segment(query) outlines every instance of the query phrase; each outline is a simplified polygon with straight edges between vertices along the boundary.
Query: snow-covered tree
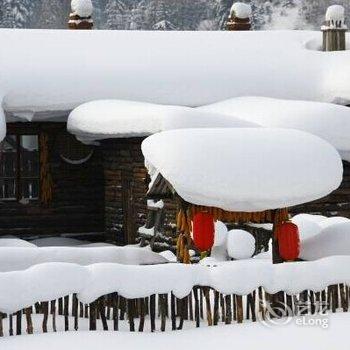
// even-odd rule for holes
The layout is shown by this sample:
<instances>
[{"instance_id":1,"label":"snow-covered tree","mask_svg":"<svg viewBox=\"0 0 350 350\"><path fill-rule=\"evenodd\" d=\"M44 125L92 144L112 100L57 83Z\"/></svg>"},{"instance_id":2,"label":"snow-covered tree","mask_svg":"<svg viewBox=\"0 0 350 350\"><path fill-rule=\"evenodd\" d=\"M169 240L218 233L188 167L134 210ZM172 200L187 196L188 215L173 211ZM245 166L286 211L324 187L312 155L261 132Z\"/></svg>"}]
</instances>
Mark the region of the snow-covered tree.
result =
<instances>
[{"instance_id":1,"label":"snow-covered tree","mask_svg":"<svg viewBox=\"0 0 350 350\"><path fill-rule=\"evenodd\" d=\"M167 20L162 20L154 25L153 28L155 30L162 30L166 31L177 30L177 27L169 21Z\"/></svg>"},{"instance_id":2,"label":"snow-covered tree","mask_svg":"<svg viewBox=\"0 0 350 350\"><path fill-rule=\"evenodd\" d=\"M120 0L108 0L105 10L106 11L107 25L108 29L126 29L125 26L125 19L127 15L127 8L124 2Z\"/></svg>"},{"instance_id":3,"label":"snow-covered tree","mask_svg":"<svg viewBox=\"0 0 350 350\"><path fill-rule=\"evenodd\" d=\"M32 16L35 3L31 0L3 0L1 4L2 12L2 18L1 22L3 27L12 28L27 28Z\"/></svg>"}]
</instances>

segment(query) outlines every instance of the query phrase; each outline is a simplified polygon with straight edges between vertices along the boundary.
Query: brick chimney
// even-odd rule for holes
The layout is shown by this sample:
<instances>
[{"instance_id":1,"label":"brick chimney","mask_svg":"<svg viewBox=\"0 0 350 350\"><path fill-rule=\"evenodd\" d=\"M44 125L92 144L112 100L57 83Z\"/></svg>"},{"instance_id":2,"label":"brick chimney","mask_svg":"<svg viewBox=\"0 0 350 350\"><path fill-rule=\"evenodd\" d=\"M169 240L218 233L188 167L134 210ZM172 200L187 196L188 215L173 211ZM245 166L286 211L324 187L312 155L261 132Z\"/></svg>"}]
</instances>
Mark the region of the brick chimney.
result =
<instances>
[{"instance_id":1,"label":"brick chimney","mask_svg":"<svg viewBox=\"0 0 350 350\"><path fill-rule=\"evenodd\" d=\"M250 5L241 2L237 2L232 5L227 23L226 24L226 29L230 31L246 31L251 29L251 23L252 9Z\"/></svg>"},{"instance_id":2,"label":"brick chimney","mask_svg":"<svg viewBox=\"0 0 350 350\"><path fill-rule=\"evenodd\" d=\"M93 18L92 20L93 6L91 0L71 0L71 8L72 12L70 14L68 24L69 29L89 30L93 28Z\"/></svg>"}]
</instances>

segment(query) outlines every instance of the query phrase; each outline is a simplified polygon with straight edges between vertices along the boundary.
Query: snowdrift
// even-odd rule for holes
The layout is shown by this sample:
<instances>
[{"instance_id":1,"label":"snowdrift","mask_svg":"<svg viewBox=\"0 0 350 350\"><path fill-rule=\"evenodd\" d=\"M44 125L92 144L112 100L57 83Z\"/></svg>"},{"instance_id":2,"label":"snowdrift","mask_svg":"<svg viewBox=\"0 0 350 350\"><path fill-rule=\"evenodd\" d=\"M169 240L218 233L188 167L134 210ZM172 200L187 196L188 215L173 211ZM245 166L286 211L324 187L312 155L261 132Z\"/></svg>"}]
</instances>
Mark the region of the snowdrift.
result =
<instances>
[{"instance_id":1,"label":"snowdrift","mask_svg":"<svg viewBox=\"0 0 350 350\"><path fill-rule=\"evenodd\" d=\"M350 133L350 108L333 104L307 101L295 101L262 97L239 97L216 103L208 106L200 107L201 111L230 115L233 117L238 117L250 122L256 123L262 126L267 127L287 128L305 131L320 137L332 144L340 153L343 159L350 161L350 139L348 136Z\"/></svg>"},{"instance_id":2,"label":"snowdrift","mask_svg":"<svg viewBox=\"0 0 350 350\"><path fill-rule=\"evenodd\" d=\"M342 177L342 164L338 153L332 146L319 138L300 131L281 129L222 129L193 129L166 131L149 137L142 143L142 149L149 172L153 178L160 172L172 185L182 198L193 204L216 207L226 210L252 212L287 207L311 201L326 196L340 185Z\"/></svg>"},{"instance_id":3,"label":"snowdrift","mask_svg":"<svg viewBox=\"0 0 350 350\"><path fill-rule=\"evenodd\" d=\"M38 120L61 117L66 118L67 112L85 102L100 99L119 99L196 107L239 96L266 96L281 98L346 103L350 103L350 87L347 83L350 78L350 51L325 53L314 50L322 44L322 32L302 31L202 32L92 31L29 30L0 29L1 50L0 55L0 99L4 96L3 107L9 114L10 119Z\"/></svg>"},{"instance_id":4,"label":"snowdrift","mask_svg":"<svg viewBox=\"0 0 350 350\"><path fill-rule=\"evenodd\" d=\"M37 264L52 262L73 263L81 265L88 265L98 263L111 263L143 265L152 264L159 264L166 263L169 261L158 254L146 249L127 247L114 247L44 247L40 248L36 247L32 248L28 247L0 247L0 272L23 270Z\"/></svg>"},{"instance_id":5,"label":"snowdrift","mask_svg":"<svg viewBox=\"0 0 350 350\"><path fill-rule=\"evenodd\" d=\"M24 271L6 272L0 273L0 311L7 313L13 312L32 305L39 301L49 301L70 294L77 293L81 302L88 303L103 295L113 292L117 292L127 298L141 298L156 294L173 292L176 297L181 298L189 294L194 286L209 286L224 294L231 294L246 295L262 285L271 294L281 291L294 294L307 290L320 291L330 285L342 283L350 283L350 257L339 257L327 258L312 262L301 262L273 265L270 261L255 259L222 263L216 263L214 268L201 265L169 264L165 265L141 266L113 264L97 264L84 267L75 264L59 263L49 263L34 266Z\"/></svg>"},{"instance_id":6,"label":"snowdrift","mask_svg":"<svg viewBox=\"0 0 350 350\"><path fill-rule=\"evenodd\" d=\"M314 260L319 259L325 257L339 255L346 255L350 256L350 221L346 222L340 222L327 226L318 234L307 239L302 242L301 249L300 257L305 260Z\"/></svg>"},{"instance_id":7,"label":"snowdrift","mask_svg":"<svg viewBox=\"0 0 350 350\"><path fill-rule=\"evenodd\" d=\"M186 107L168 106L146 103L130 101L114 100L101 100L87 103L80 106L73 110L69 116L67 128L71 133L76 135L81 140L87 143L91 141L110 138L148 136L155 133L166 130L188 128L227 127L261 127L257 124L230 116L210 112L206 112Z\"/></svg>"}]
</instances>

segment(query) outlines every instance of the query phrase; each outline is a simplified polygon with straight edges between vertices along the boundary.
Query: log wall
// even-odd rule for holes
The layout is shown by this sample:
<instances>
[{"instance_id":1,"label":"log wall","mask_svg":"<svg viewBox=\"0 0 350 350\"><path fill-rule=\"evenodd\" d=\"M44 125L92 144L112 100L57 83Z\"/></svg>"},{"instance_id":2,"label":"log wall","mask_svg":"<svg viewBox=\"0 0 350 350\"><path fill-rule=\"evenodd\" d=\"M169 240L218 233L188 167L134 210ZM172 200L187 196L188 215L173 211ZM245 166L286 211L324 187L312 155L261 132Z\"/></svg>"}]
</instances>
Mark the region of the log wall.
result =
<instances>
[{"instance_id":1,"label":"log wall","mask_svg":"<svg viewBox=\"0 0 350 350\"><path fill-rule=\"evenodd\" d=\"M51 203L46 207L42 205L39 200L32 201L28 204L24 205L14 201L0 201L0 235L13 234L22 237L37 235L52 235L64 233L81 233L104 232L104 201L103 180L102 153L100 149L96 148L91 158L85 163L78 165L71 165L62 160L55 146L56 137L61 132L66 132L66 123L8 123L8 135L15 131L39 133L41 131L47 132L49 136L49 162L50 170L53 180L53 198Z\"/></svg>"},{"instance_id":2,"label":"log wall","mask_svg":"<svg viewBox=\"0 0 350 350\"><path fill-rule=\"evenodd\" d=\"M345 217L350 218L350 163L345 161L343 162L344 170L344 174L342 183L340 187L335 191L329 195L319 200L315 201L291 208L290 209L290 213L294 214L303 213L319 214L324 215L328 217L337 216L341 216Z\"/></svg>"}]
</instances>

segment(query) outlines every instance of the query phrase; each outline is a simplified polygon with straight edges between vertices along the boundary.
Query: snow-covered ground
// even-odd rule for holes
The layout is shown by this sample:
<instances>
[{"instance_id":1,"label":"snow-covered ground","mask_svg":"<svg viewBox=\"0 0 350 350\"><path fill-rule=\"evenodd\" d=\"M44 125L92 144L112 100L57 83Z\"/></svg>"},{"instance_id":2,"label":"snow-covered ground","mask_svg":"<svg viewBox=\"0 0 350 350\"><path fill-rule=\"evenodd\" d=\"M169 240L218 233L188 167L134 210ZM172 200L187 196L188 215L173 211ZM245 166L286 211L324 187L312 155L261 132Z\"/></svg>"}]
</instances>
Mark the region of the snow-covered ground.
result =
<instances>
[{"instance_id":1,"label":"snow-covered ground","mask_svg":"<svg viewBox=\"0 0 350 350\"><path fill-rule=\"evenodd\" d=\"M73 332L14 337L1 339L0 344L1 350L47 350L77 349L92 350L100 349L107 350L121 348L129 350L162 350L197 349L206 350L221 349L258 350L264 349L275 350L293 350L297 349L318 350L328 350L332 349L343 350L349 350L348 333L350 326L350 314L343 314L327 315L328 325L327 329L320 326L298 325L293 319L286 325L268 327L261 323L247 323L239 325L210 327L173 332L159 333L97 332Z\"/></svg>"}]
</instances>

